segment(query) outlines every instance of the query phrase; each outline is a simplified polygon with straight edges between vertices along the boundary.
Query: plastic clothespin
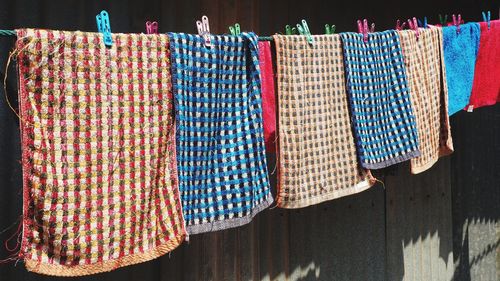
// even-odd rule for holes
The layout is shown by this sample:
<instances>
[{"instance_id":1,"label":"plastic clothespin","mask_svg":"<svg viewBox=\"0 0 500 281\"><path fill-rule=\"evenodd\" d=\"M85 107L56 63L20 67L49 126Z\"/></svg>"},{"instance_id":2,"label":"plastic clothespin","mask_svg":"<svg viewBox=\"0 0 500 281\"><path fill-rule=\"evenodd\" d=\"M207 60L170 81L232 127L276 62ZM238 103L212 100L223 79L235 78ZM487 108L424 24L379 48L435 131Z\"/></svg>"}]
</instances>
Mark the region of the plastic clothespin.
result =
<instances>
[{"instance_id":1,"label":"plastic clothespin","mask_svg":"<svg viewBox=\"0 0 500 281\"><path fill-rule=\"evenodd\" d=\"M447 24L448 15L446 13L444 17L440 14L439 15L439 20L442 26L446 26Z\"/></svg>"},{"instance_id":2,"label":"plastic clothespin","mask_svg":"<svg viewBox=\"0 0 500 281\"><path fill-rule=\"evenodd\" d=\"M414 16L412 19L408 19L408 24L410 29L414 30L416 33L416 37L418 40L419 36L418 22L417 20Z\"/></svg>"},{"instance_id":3,"label":"plastic clothespin","mask_svg":"<svg viewBox=\"0 0 500 281\"><path fill-rule=\"evenodd\" d=\"M364 21L358 20L357 22L358 32L362 34L363 36L363 41L366 43L368 40L368 24L366 19L362 20Z\"/></svg>"},{"instance_id":4,"label":"plastic clothespin","mask_svg":"<svg viewBox=\"0 0 500 281\"><path fill-rule=\"evenodd\" d=\"M455 14L452 15L453 25L456 26L457 30L457 34L461 33L460 32L460 25L462 21L461 16L459 13L457 18L455 15Z\"/></svg>"},{"instance_id":5,"label":"plastic clothespin","mask_svg":"<svg viewBox=\"0 0 500 281\"><path fill-rule=\"evenodd\" d=\"M399 19L398 19L396 23L396 25L395 29L399 31L404 29L406 25L406 21L405 23L404 21L402 25Z\"/></svg>"},{"instance_id":6,"label":"plastic clothespin","mask_svg":"<svg viewBox=\"0 0 500 281\"><path fill-rule=\"evenodd\" d=\"M109 15L107 11L103 10L97 15L96 16L96 22L98 30L98 32L103 34L103 39L105 46L110 47L112 46L113 42L111 34L111 30L110 26Z\"/></svg>"},{"instance_id":7,"label":"plastic clothespin","mask_svg":"<svg viewBox=\"0 0 500 281\"><path fill-rule=\"evenodd\" d=\"M423 24L423 28L428 28L428 22L427 17L424 17Z\"/></svg>"},{"instance_id":8,"label":"plastic clothespin","mask_svg":"<svg viewBox=\"0 0 500 281\"><path fill-rule=\"evenodd\" d=\"M285 28L285 35L292 35L292 27L291 29L290 25L286 25Z\"/></svg>"},{"instance_id":9,"label":"plastic clothespin","mask_svg":"<svg viewBox=\"0 0 500 281\"><path fill-rule=\"evenodd\" d=\"M202 18L202 21L196 21L198 32L199 35L203 36L205 45L207 47L211 47L210 30L209 24L208 17L204 15Z\"/></svg>"},{"instance_id":10,"label":"plastic clothespin","mask_svg":"<svg viewBox=\"0 0 500 281\"><path fill-rule=\"evenodd\" d=\"M374 33L375 31L375 23L372 23L369 30L370 33Z\"/></svg>"},{"instance_id":11,"label":"plastic clothespin","mask_svg":"<svg viewBox=\"0 0 500 281\"><path fill-rule=\"evenodd\" d=\"M155 21L152 22L148 21L146 23L146 33L149 34L157 34L158 32L158 23Z\"/></svg>"},{"instance_id":12,"label":"plastic clothespin","mask_svg":"<svg viewBox=\"0 0 500 281\"><path fill-rule=\"evenodd\" d=\"M336 30L336 26L334 25L325 24L325 34L329 35L334 34Z\"/></svg>"},{"instance_id":13,"label":"plastic clothespin","mask_svg":"<svg viewBox=\"0 0 500 281\"><path fill-rule=\"evenodd\" d=\"M314 40L311 33L307 23L306 20L303 19L301 22L302 22L302 26L304 30L305 35L307 36L307 40L310 45L314 44Z\"/></svg>"},{"instance_id":14,"label":"plastic clothespin","mask_svg":"<svg viewBox=\"0 0 500 281\"><path fill-rule=\"evenodd\" d=\"M241 29L239 23L237 23L234 25L235 31L235 35L240 35L241 33Z\"/></svg>"},{"instance_id":15,"label":"plastic clothespin","mask_svg":"<svg viewBox=\"0 0 500 281\"><path fill-rule=\"evenodd\" d=\"M291 30L292 35L298 35L299 33L296 27L292 27Z\"/></svg>"},{"instance_id":16,"label":"plastic clothespin","mask_svg":"<svg viewBox=\"0 0 500 281\"><path fill-rule=\"evenodd\" d=\"M491 22L490 24L491 18L491 13L489 10L486 14L483 10L482 14L484 23L485 22L487 22L488 30L490 30L490 28Z\"/></svg>"},{"instance_id":17,"label":"plastic clothespin","mask_svg":"<svg viewBox=\"0 0 500 281\"><path fill-rule=\"evenodd\" d=\"M235 29L234 26L229 26L229 30L231 35L236 35Z\"/></svg>"}]
</instances>

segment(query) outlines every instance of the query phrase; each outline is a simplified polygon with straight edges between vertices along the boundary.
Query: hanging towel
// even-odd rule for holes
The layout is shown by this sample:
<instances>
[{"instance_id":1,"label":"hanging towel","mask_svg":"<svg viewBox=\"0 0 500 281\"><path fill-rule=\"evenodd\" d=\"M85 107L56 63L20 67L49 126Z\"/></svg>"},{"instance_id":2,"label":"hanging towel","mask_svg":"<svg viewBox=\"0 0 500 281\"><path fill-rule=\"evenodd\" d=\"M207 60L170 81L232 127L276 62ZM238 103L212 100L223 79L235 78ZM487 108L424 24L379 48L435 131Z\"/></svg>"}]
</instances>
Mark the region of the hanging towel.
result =
<instances>
[{"instance_id":1,"label":"hanging towel","mask_svg":"<svg viewBox=\"0 0 500 281\"><path fill-rule=\"evenodd\" d=\"M248 223L257 213L270 205L273 201L268 180L264 140L263 135L261 89L257 36L252 33L243 33L238 36L211 36L211 47L205 47L203 37L196 35L170 33L172 58L172 81L176 105L178 165L182 204L188 232L192 234L230 228Z\"/></svg>"},{"instance_id":2,"label":"hanging towel","mask_svg":"<svg viewBox=\"0 0 500 281\"><path fill-rule=\"evenodd\" d=\"M446 83L446 73L443 55L443 40L441 28L433 27L434 28L419 29L419 36L417 40L415 31L411 30L398 31L405 62L410 89L410 93L412 106L416 119L419 141L418 143L421 156L411 159L411 172L414 174L420 173L430 168L438 159L441 156L447 155L453 152L453 145L451 135L448 113L448 89Z\"/></svg>"},{"instance_id":3,"label":"hanging towel","mask_svg":"<svg viewBox=\"0 0 500 281\"><path fill-rule=\"evenodd\" d=\"M500 20L495 20L490 22L491 26L489 29L486 22L479 23L481 30L479 49L476 62L474 79L472 92L467 109L473 109L484 106L492 105L499 101L500 101Z\"/></svg>"},{"instance_id":4,"label":"hanging towel","mask_svg":"<svg viewBox=\"0 0 500 281\"><path fill-rule=\"evenodd\" d=\"M471 94L474 76L474 71L479 44L480 32L480 28L478 23L468 23L460 26L461 31L458 35L455 26L442 27L443 39L444 58L446 69L446 77L448 88L448 113L450 116L461 110L467 106Z\"/></svg>"},{"instance_id":5,"label":"hanging towel","mask_svg":"<svg viewBox=\"0 0 500 281\"><path fill-rule=\"evenodd\" d=\"M28 270L43 274L61 276L76 276L108 271L121 267L154 259L176 248L183 240L186 234L181 208L175 161L175 134L173 104L169 66L169 43L167 35L113 34L113 47L106 48L99 33L69 32L27 29L17 31L17 41L22 142L22 157L24 190L22 255Z\"/></svg>"},{"instance_id":6,"label":"hanging towel","mask_svg":"<svg viewBox=\"0 0 500 281\"><path fill-rule=\"evenodd\" d=\"M353 123L361 165L368 169L380 169L419 156L417 130L414 113L411 105L407 79L399 38L396 31L383 31L385 32L369 33L367 42L363 42L363 35L356 33L340 33L343 45L347 88L352 115Z\"/></svg>"},{"instance_id":7,"label":"hanging towel","mask_svg":"<svg viewBox=\"0 0 500 281\"><path fill-rule=\"evenodd\" d=\"M275 35L274 40L276 45L279 125L279 183L277 199L278 206L285 208L299 208L363 191L373 185L374 181L369 171L360 168L356 154L356 148L352 132L344 80L344 73L342 57L342 47L339 35L322 35L314 36L314 45L310 46L304 36L291 36Z\"/></svg>"},{"instance_id":8,"label":"hanging towel","mask_svg":"<svg viewBox=\"0 0 500 281\"><path fill-rule=\"evenodd\" d=\"M272 153L276 152L276 109L275 96L274 73L271 52L270 42L265 42L263 41L258 43L259 49L259 63L261 72L262 90L263 123L264 129L264 134L266 149L267 152Z\"/></svg>"}]
</instances>

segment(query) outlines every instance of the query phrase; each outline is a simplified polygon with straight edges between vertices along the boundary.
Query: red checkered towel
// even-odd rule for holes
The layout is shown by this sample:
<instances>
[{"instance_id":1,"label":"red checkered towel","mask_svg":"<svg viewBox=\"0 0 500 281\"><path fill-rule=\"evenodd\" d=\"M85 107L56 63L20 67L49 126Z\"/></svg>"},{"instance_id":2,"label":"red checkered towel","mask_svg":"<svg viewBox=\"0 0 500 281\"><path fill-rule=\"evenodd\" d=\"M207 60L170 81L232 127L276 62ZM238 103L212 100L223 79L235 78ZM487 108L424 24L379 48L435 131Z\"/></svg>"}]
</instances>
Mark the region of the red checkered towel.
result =
<instances>
[{"instance_id":1,"label":"red checkered towel","mask_svg":"<svg viewBox=\"0 0 500 281\"><path fill-rule=\"evenodd\" d=\"M23 233L21 254L28 270L44 274L62 276L76 276L101 272L153 259L174 249L182 242L186 234L179 196L175 157L175 129L173 117L168 35L115 34L113 46L109 49L104 46L101 35L97 33L68 32L27 29L17 31L18 39L17 44L20 88L19 93L21 116L23 176L24 186Z\"/></svg>"}]
</instances>

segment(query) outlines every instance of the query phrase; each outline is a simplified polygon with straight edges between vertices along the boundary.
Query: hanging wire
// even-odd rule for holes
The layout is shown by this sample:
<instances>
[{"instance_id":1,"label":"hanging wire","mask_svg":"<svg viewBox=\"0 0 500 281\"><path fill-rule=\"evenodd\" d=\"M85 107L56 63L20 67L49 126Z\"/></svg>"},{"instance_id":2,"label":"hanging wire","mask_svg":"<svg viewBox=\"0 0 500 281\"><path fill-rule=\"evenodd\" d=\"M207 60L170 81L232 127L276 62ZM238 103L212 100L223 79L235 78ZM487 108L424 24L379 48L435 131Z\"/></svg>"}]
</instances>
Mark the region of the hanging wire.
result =
<instances>
[{"instance_id":1,"label":"hanging wire","mask_svg":"<svg viewBox=\"0 0 500 281\"><path fill-rule=\"evenodd\" d=\"M0 36L16 36L16 32L13 30L0 30ZM260 41L273 41L273 38L269 36L262 36L257 39Z\"/></svg>"},{"instance_id":2,"label":"hanging wire","mask_svg":"<svg viewBox=\"0 0 500 281\"><path fill-rule=\"evenodd\" d=\"M16 32L13 30L0 30L0 36L16 36Z\"/></svg>"}]
</instances>

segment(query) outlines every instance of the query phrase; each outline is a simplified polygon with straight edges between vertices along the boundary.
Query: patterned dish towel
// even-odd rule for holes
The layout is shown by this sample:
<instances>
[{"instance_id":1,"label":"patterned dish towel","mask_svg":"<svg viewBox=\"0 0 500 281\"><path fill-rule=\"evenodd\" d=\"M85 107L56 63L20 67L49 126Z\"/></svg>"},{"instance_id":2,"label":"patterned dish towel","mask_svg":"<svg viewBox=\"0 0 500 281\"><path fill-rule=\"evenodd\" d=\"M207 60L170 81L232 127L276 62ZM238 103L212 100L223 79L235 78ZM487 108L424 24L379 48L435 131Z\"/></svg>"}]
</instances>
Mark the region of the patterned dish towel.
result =
<instances>
[{"instance_id":1,"label":"patterned dish towel","mask_svg":"<svg viewBox=\"0 0 500 281\"><path fill-rule=\"evenodd\" d=\"M493 105L500 101L500 20L490 21L490 28L486 22L480 22L481 33L478 54L475 67L475 72L472 92L467 110L489 105Z\"/></svg>"},{"instance_id":2,"label":"patterned dish towel","mask_svg":"<svg viewBox=\"0 0 500 281\"><path fill-rule=\"evenodd\" d=\"M419 140L419 149L421 153L419 157L411 159L411 172L414 174L420 173L428 169L437 162L439 157L453 153L453 147L448 114L448 90L446 82L446 74L444 62L443 51L442 28L434 27L436 28L419 29L419 36L417 40L415 31L411 30L398 31L399 34L410 86L410 92L412 105L416 118Z\"/></svg>"},{"instance_id":3,"label":"patterned dish towel","mask_svg":"<svg viewBox=\"0 0 500 281\"><path fill-rule=\"evenodd\" d=\"M471 94L474 77L475 65L479 46L480 32L480 27L478 23L468 23L459 26L461 31L458 35L455 26L442 27L443 39L444 58L446 69L446 77L448 88L448 96L449 106L448 113L450 116L463 109L467 106Z\"/></svg>"},{"instance_id":4,"label":"patterned dish towel","mask_svg":"<svg viewBox=\"0 0 500 281\"><path fill-rule=\"evenodd\" d=\"M51 31L27 29L17 31L17 42L20 89L19 96L21 115L23 180L24 184L23 233L21 254L29 271L56 276L74 276L92 274L154 259L174 249L183 241L186 234L179 195L175 161L175 142L174 117L169 66L169 43L167 35L114 34L112 48L105 47L100 34L94 33Z\"/></svg>"},{"instance_id":5,"label":"patterned dish towel","mask_svg":"<svg viewBox=\"0 0 500 281\"><path fill-rule=\"evenodd\" d=\"M359 168L356 149L350 121L347 97L344 80L344 70L342 58L342 47L339 35L322 35L314 36L315 45L309 46L305 36L292 36L274 35L276 45L277 59L279 130L279 185L277 198L278 206L285 208L299 208L363 191L373 185L374 181L369 171Z\"/></svg>"},{"instance_id":6,"label":"patterned dish towel","mask_svg":"<svg viewBox=\"0 0 500 281\"><path fill-rule=\"evenodd\" d=\"M239 226L247 223L260 211L266 208L273 202L268 179L262 121L262 109L261 90L257 36L252 33L244 33L238 36L212 36L212 47L205 47L202 36L188 34L170 33L172 61L172 80L176 105L178 165L182 205L189 234L213 231Z\"/></svg>"},{"instance_id":7,"label":"patterned dish towel","mask_svg":"<svg viewBox=\"0 0 500 281\"><path fill-rule=\"evenodd\" d=\"M405 68L399 39L397 31L387 31L368 34L368 41L364 43L362 34L354 33L340 33L343 45L348 97L349 96L354 128L361 165L368 169L379 169L420 156L418 148L418 141L417 128L411 104Z\"/></svg>"},{"instance_id":8,"label":"patterned dish towel","mask_svg":"<svg viewBox=\"0 0 500 281\"><path fill-rule=\"evenodd\" d=\"M261 72L262 90L262 98L263 118L264 134L266 149L268 153L276 153L276 107L275 96L274 73L270 42L259 42L259 64Z\"/></svg>"}]
</instances>

